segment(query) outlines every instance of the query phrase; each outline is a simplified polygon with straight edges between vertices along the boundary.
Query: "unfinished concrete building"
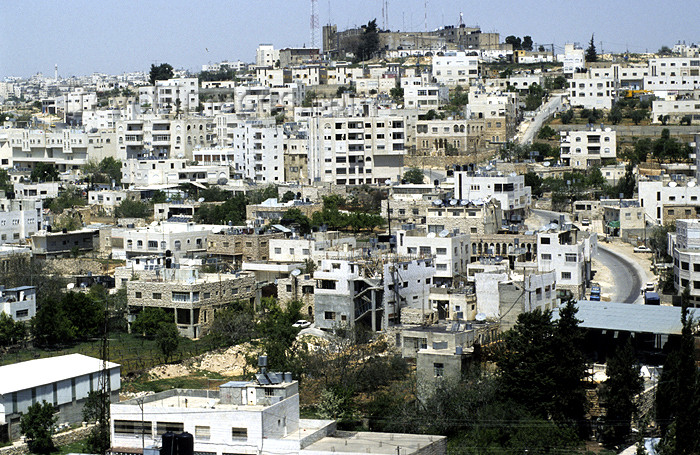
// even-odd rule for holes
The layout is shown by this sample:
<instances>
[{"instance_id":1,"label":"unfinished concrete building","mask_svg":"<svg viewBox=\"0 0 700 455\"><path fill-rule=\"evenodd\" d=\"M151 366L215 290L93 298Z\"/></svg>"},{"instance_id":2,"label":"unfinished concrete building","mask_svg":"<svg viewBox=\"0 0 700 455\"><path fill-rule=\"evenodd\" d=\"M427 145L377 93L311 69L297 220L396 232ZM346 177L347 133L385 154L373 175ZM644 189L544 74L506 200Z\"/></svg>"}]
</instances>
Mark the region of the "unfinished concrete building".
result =
<instances>
[{"instance_id":1,"label":"unfinished concrete building","mask_svg":"<svg viewBox=\"0 0 700 455\"><path fill-rule=\"evenodd\" d=\"M191 338L198 338L205 334L215 317L217 311L236 301L241 301L259 304L259 296L254 275L249 273L226 274L222 273L200 274L196 270L164 269L158 278L134 280L126 282L127 291L128 319L130 324L135 320L137 315L147 307L161 308L172 315L181 335Z\"/></svg>"},{"instance_id":2,"label":"unfinished concrete building","mask_svg":"<svg viewBox=\"0 0 700 455\"><path fill-rule=\"evenodd\" d=\"M314 274L316 285L314 299L316 328L331 330L339 326L352 326L361 323L376 331L380 331L400 322L402 308L421 308L428 309L430 289L435 273L433 258L416 259L389 253L355 257L339 252L338 259L323 259L319 268Z\"/></svg>"}]
</instances>

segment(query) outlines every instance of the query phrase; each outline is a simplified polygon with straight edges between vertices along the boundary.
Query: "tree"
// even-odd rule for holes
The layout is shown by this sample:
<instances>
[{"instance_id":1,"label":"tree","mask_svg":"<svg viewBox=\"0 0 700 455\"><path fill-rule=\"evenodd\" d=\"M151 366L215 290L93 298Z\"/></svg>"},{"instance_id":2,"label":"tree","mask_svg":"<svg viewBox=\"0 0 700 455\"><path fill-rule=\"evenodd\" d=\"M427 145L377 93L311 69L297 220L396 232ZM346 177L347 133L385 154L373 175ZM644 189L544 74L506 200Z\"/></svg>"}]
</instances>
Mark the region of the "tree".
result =
<instances>
[{"instance_id":1,"label":"tree","mask_svg":"<svg viewBox=\"0 0 700 455\"><path fill-rule=\"evenodd\" d=\"M283 195L281 199L281 202L285 203L293 200L296 198L296 194L292 191L288 190Z\"/></svg>"},{"instance_id":2,"label":"tree","mask_svg":"<svg viewBox=\"0 0 700 455\"><path fill-rule=\"evenodd\" d=\"M586 50L585 57L585 61L588 62L596 62L598 61L598 57L594 41L594 35L593 33L591 39L589 43L589 47Z\"/></svg>"},{"instance_id":3,"label":"tree","mask_svg":"<svg viewBox=\"0 0 700 455\"><path fill-rule=\"evenodd\" d=\"M584 337L584 331L579 325L582 321L575 318L578 311L573 301L569 300L559 308L559 319L555 322L553 352L556 361L553 367L554 391L554 401L551 414L555 421L568 424L579 429L582 435L587 407L587 400L585 388L585 381L588 376L587 370L588 368L583 351Z\"/></svg>"},{"instance_id":4,"label":"tree","mask_svg":"<svg viewBox=\"0 0 700 455\"><path fill-rule=\"evenodd\" d=\"M225 347L232 346L251 340L256 334L252 312L244 310L239 303L238 305L232 305L216 312L216 316L211 325L207 336L213 345Z\"/></svg>"},{"instance_id":5,"label":"tree","mask_svg":"<svg viewBox=\"0 0 700 455\"><path fill-rule=\"evenodd\" d=\"M538 139L542 139L545 140L553 138L557 133L552 127L548 125L544 125L539 131L537 137Z\"/></svg>"},{"instance_id":6,"label":"tree","mask_svg":"<svg viewBox=\"0 0 700 455\"><path fill-rule=\"evenodd\" d=\"M96 453L94 454L106 453L110 446L110 433L109 422L101 422L102 416L100 411L103 399L108 403L110 402L109 393L98 391L90 391L83 406L83 421L96 424L91 430L86 440L86 447L89 453Z\"/></svg>"},{"instance_id":7,"label":"tree","mask_svg":"<svg viewBox=\"0 0 700 455\"><path fill-rule=\"evenodd\" d=\"M543 191L542 188L543 179L534 172L530 171L524 175L525 185L531 188L532 195L541 196Z\"/></svg>"},{"instance_id":8,"label":"tree","mask_svg":"<svg viewBox=\"0 0 700 455\"><path fill-rule=\"evenodd\" d=\"M11 316L4 312L0 312L0 347L7 347L18 343L26 337L26 328L24 323L15 321Z\"/></svg>"},{"instance_id":9,"label":"tree","mask_svg":"<svg viewBox=\"0 0 700 455\"><path fill-rule=\"evenodd\" d=\"M53 165L48 163L42 162L37 162L35 166L30 175L31 182L36 182L55 181L59 179L59 174L57 168Z\"/></svg>"},{"instance_id":10,"label":"tree","mask_svg":"<svg viewBox=\"0 0 700 455\"><path fill-rule=\"evenodd\" d=\"M404 90L400 85L399 81L397 79L395 86L390 91L390 95L393 101L398 104L403 103L404 99Z\"/></svg>"},{"instance_id":11,"label":"tree","mask_svg":"<svg viewBox=\"0 0 700 455\"><path fill-rule=\"evenodd\" d=\"M656 419L660 424L662 435L662 442L659 447L661 455L679 454L688 455L700 452L700 374L695 364L694 331L694 321L688 314L690 295L689 289L685 288L682 295L681 314L682 330L680 340L673 350L667 357L658 387L656 399L657 412Z\"/></svg>"},{"instance_id":12,"label":"tree","mask_svg":"<svg viewBox=\"0 0 700 455\"><path fill-rule=\"evenodd\" d=\"M610 121L613 125L617 125L621 122L623 118L623 114L621 109L617 106L613 106L608 114L608 121Z\"/></svg>"},{"instance_id":13,"label":"tree","mask_svg":"<svg viewBox=\"0 0 700 455\"><path fill-rule=\"evenodd\" d=\"M230 222L234 225L240 225L245 223L246 207L248 202L246 196L242 194L236 194L234 197L227 200L222 204L202 204L194 215L197 222L208 224L225 224Z\"/></svg>"},{"instance_id":14,"label":"tree","mask_svg":"<svg viewBox=\"0 0 700 455\"><path fill-rule=\"evenodd\" d=\"M507 44L511 44L513 48L513 50L517 50L522 49L522 43L520 38L513 35L512 35L505 37L505 43Z\"/></svg>"},{"instance_id":15,"label":"tree","mask_svg":"<svg viewBox=\"0 0 700 455\"><path fill-rule=\"evenodd\" d=\"M404 174L402 178L406 183L417 184L422 184L424 180L424 173L419 169L414 167L407 170Z\"/></svg>"},{"instance_id":16,"label":"tree","mask_svg":"<svg viewBox=\"0 0 700 455\"><path fill-rule=\"evenodd\" d=\"M170 321L171 322L161 322L158 326L155 339L157 344L163 355L165 363L167 363L175 352L176 352L179 345L180 339L178 328L174 322Z\"/></svg>"},{"instance_id":17,"label":"tree","mask_svg":"<svg viewBox=\"0 0 700 455\"><path fill-rule=\"evenodd\" d=\"M309 108L313 106L313 102L317 97L316 93L313 91L308 91L305 96L303 101L302 102L302 107L307 108Z\"/></svg>"},{"instance_id":18,"label":"tree","mask_svg":"<svg viewBox=\"0 0 700 455\"><path fill-rule=\"evenodd\" d=\"M527 35L523 37L522 42L522 49L528 51L532 51L533 49L533 41L531 36Z\"/></svg>"},{"instance_id":19,"label":"tree","mask_svg":"<svg viewBox=\"0 0 700 455\"><path fill-rule=\"evenodd\" d=\"M658 55L667 56L672 54L672 50L668 47L669 46L663 45L657 52Z\"/></svg>"},{"instance_id":20,"label":"tree","mask_svg":"<svg viewBox=\"0 0 700 455\"><path fill-rule=\"evenodd\" d=\"M8 171L5 169L0 169L0 190L5 192L5 196L11 195L14 191L14 186L10 178Z\"/></svg>"},{"instance_id":21,"label":"tree","mask_svg":"<svg viewBox=\"0 0 700 455\"><path fill-rule=\"evenodd\" d=\"M80 292L69 292L63 295L60 304L75 330L76 338L81 339L87 339L96 337L101 335L104 315L104 302L100 302L92 295Z\"/></svg>"},{"instance_id":22,"label":"tree","mask_svg":"<svg viewBox=\"0 0 700 455\"><path fill-rule=\"evenodd\" d=\"M21 432L26 436L28 447L30 451L37 454L48 455L55 450L52 438L53 429L58 419L56 414L58 411L53 405L45 401L37 402L31 405L21 418L20 423Z\"/></svg>"},{"instance_id":23,"label":"tree","mask_svg":"<svg viewBox=\"0 0 700 455\"><path fill-rule=\"evenodd\" d=\"M268 357L269 366L280 371L290 371L294 373L300 373L300 367L296 360L293 347L299 330L291 325L303 317L300 312L303 303L299 301L292 301L283 309L273 300L269 309L260 319L255 330L260 336L260 345L263 351Z\"/></svg>"},{"instance_id":24,"label":"tree","mask_svg":"<svg viewBox=\"0 0 700 455\"><path fill-rule=\"evenodd\" d=\"M562 124L568 124L572 122L574 118L574 114L573 110L570 109L562 113L560 117Z\"/></svg>"},{"instance_id":25,"label":"tree","mask_svg":"<svg viewBox=\"0 0 700 455\"><path fill-rule=\"evenodd\" d=\"M155 85L156 81L161 80L167 80L172 78L174 74L173 68L170 64L165 63L158 65L152 64L150 70L149 76L149 80L151 85Z\"/></svg>"},{"instance_id":26,"label":"tree","mask_svg":"<svg viewBox=\"0 0 700 455\"><path fill-rule=\"evenodd\" d=\"M298 226L298 230L302 235L311 234L311 220L305 215L297 208L292 208L287 210L280 221L281 224L287 226L293 225Z\"/></svg>"},{"instance_id":27,"label":"tree","mask_svg":"<svg viewBox=\"0 0 700 455\"><path fill-rule=\"evenodd\" d=\"M123 200L115 209L114 213L117 218L147 218L151 216L152 212L152 208L148 203L136 200L128 199L129 198Z\"/></svg>"},{"instance_id":28,"label":"tree","mask_svg":"<svg viewBox=\"0 0 700 455\"><path fill-rule=\"evenodd\" d=\"M139 333L148 338L153 338L157 335L159 327L163 323L174 323L173 316L168 314L162 308L150 307L146 307L137 315L135 320L132 324L132 333Z\"/></svg>"},{"instance_id":29,"label":"tree","mask_svg":"<svg viewBox=\"0 0 700 455\"><path fill-rule=\"evenodd\" d=\"M42 305L37 311L35 317L31 319L31 332L34 339L34 344L40 347L53 347L74 342L76 338L76 329L60 303L55 305Z\"/></svg>"},{"instance_id":30,"label":"tree","mask_svg":"<svg viewBox=\"0 0 700 455\"><path fill-rule=\"evenodd\" d=\"M644 109L635 109L630 113L630 117L636 125L637 125L648 116L648 111Z\"/></svg>"},{"instance_id":31,"label":"tree","mask_svg":"<svg viewBox=\"0 0 700 455\"><path fill-rule=\"evenodd\" d=\"M560 318L556 323L552 321L550 311L543 311L539 309L519 315L515 326L504 334L505 345L502 354L498 356L497 363L499 370L499 383L504 399L509 400L528 410L533 416L544 419L551 418L559 424L575 427L583 422L586 408L586 396L584 386L584 380L586 376L586 366L582 349L583 330L578 326L580 321L575 318L576 309L571 301L559 309Z\"/></svg>"},{"instance_id":32,"label":"tree","mask_svg":"<svg viewBox=\"0 0 700 455\"><path fill-rule=\"evenodd\" d=\"M355 62L370 60L379 49L379 34L375 18L365 26L356 49L355 58Z\"/></svg>"},{"instance_id":33,"label":"tree","mask_svg":"<svg viewBox=\"0 0 700 455\"><path fill-rule=\"evenodd\" d=\"M638 412L635 396L643 391L643 381L639 373L639 368L630 337L625 344L620 346L608 361L606 367L606 374L608 378L603 385L601 396L604 401L606 411L604 429L604 438L609 445L617 445L623 442L630 433L632 417Z\"/></svg>"}]
</instances>

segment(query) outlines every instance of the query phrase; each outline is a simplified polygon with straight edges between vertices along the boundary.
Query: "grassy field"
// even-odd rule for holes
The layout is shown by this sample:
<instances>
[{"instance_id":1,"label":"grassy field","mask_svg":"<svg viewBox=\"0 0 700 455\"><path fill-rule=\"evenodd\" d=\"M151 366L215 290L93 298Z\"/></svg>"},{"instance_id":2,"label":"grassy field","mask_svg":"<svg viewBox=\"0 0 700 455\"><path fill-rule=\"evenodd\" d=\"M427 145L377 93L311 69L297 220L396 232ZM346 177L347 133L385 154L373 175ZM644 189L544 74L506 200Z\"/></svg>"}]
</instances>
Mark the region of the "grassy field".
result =
<instances>
[{"instance_id":1,"label":"grassy field","mask_svg":"<svg viewBox=\"0 0 700 455\"><path fill-rule=\"evenodd\" d=\"M121 333L110 337L109 344L109 360L120 364L123 376L148 369L165 362L155 340L149 340L137 335ZM95 357L100 357L101 340L96 340L79 343L59 350L49 350L30 347L19 349L3 354L0 358L0 365L4 365L34 359L77 353ZM211 349L209 345L201 341L196 341L181 337L178 350L171 360L173 362L182 360L199 355Z\"/></svg>"},{"instance_id":2,"label":"grassy field","mask_svg":"<svg viewBox=\"0 0 700 455\"><path fill-rule=\"evenodd\" d=\"M190 375L173 378L159 379L151 379L145 374L139 375L128 380L122 383L122 391L134 393L137 392L159 392L176 388L187 389L207 389L216 390L220 385L235 379L243 379L237 378L225 377L217 373L208 371L201 370Z\"/></svg>"}]
</instances>

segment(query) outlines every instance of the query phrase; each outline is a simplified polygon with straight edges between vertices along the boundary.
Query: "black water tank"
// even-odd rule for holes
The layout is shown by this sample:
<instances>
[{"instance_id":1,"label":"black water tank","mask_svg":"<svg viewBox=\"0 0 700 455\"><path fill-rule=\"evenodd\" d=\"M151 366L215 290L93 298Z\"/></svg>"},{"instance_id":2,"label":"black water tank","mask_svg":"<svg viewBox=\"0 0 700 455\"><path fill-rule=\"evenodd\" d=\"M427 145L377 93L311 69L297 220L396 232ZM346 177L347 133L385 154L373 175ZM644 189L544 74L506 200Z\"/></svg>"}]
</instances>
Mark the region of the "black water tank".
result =
<instances>
[{"instance_id":1,"label":"black water tank","mask_svg":"<svg viewBox=\"0 0 700 455\"><path fill-rule=\"evenodd\" d=\"M160 455L177 455L177 449L175 443L175 434L172 432L167 432L162 435L162 446L160 450Z\"/></svg>"},{"instance_id":2,"label":"black water tank","mask_svg":"<svg viewBox=\"0 0 700 455\"><path fill-rule=\"evenodd\" d=\"M165 265L166 269L168 269L172 268L172 259L168 257L165 261Z\"/></svg>"},{"instance_id":3,"label":"black water tank","mask_svg":"<svg viewBox=\"0 0 700 455\"><path fill-rule=\"evenodd\" d=\"M177 455L194 455L194 446L193 435L187 432L184 432L176 435Z\"/></svg>"},{"instance_id":4,"label":"black water tank","mask_svg":"<svg viewBox=\"0 0 700 455\"><path fill-rule=\"evenodd\" d=\"M172 257L172 251L168 249L168 250L165 251L165 256L168 257Z\"/></svg>"}]
</instances>

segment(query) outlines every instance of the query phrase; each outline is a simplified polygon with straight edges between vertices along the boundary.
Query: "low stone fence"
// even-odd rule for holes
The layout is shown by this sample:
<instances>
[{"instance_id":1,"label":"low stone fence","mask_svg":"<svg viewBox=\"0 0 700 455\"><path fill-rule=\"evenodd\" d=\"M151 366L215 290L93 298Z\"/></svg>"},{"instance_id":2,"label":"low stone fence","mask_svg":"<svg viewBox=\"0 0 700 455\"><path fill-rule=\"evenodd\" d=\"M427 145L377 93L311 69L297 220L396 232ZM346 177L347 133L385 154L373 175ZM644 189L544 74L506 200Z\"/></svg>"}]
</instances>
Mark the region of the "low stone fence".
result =
<instances>
[{"instance_id":1,"label":"low stone fence","mask_svg":"<svg viewBox=\"0 0 700 455\"><path fill-rule=\"evenodd\" d=\"M53 438L54 445L58 447L73 443L85 439L88 435L93 425L88 425L90 426L78 428L54 435ZM0 455L21 455L30 453L26 443L20 442L22 443L16 443L11 446L0 448Z\"/></svg>"}]
</instances>

